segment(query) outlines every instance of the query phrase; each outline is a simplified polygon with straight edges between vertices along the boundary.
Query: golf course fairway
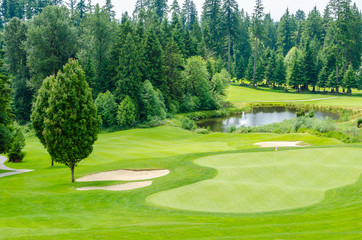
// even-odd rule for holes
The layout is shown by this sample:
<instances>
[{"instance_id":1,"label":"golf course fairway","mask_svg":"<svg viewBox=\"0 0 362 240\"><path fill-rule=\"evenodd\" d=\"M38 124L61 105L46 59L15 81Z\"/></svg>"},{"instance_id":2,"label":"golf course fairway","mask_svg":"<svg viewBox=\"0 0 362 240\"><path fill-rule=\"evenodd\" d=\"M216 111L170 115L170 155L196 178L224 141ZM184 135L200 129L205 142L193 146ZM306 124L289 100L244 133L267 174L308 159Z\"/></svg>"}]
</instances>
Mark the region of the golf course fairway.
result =
<instances>
[{"instance_id":1,"label":"golf course fairway","mask_svg":"<svg viewBox=\"0 0 362 240\"><path fill-rule=\"evenodd\" d=\"M349 184L355 183L358 179L362 170L360 151L352 149L348 150L339 148L332 149L314 149L292 150L279 152L245 153L215 155L198 159L193 161L199 165L217 169L217 176L212 179L155 194L147 198L147 203L166 207L198 211L248 213L291 209L315 204L322 201L327 190ZM344 151L343 155L339 154Z\"/></svg>"}]
</instances>

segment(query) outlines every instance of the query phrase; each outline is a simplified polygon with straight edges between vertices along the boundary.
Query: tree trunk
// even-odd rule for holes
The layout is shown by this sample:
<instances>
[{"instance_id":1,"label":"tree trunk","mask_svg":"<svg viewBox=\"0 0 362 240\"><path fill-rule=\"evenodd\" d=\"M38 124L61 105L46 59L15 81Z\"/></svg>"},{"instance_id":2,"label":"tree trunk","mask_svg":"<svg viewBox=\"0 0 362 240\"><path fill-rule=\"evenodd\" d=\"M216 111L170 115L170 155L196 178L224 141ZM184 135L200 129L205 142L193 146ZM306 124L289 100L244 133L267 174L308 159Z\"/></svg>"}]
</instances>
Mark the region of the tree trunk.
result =
<instances>
[{"instance_id":1,"label":"tree trunk","mask_svg":"<svg viewBox=\"0 0 362 240\"><path fill-rule=\"evenodd\" d=\"M231 50L230 51L231 45L231 41L230 37L231 39L230 33L229 31L228 36L228 71L230 75L230 52Z\"/></svg>"},{"instance_id":2,"label":"tree trunk","mask_svg":"<svg viewBox=\"0 0 362 240\"><path fill-rule=\"evenodd\" d=\"M54 161L55 160L51 159L51 164L52 168L54 165Z\"/></svg>"},{"instance_id":3,"label":"tree trunk","mask_svg":"<svg viewBox=\"0 0 362 240\"><path fill-rule=\"evenodd\" d=\"M72 183L74 183L74 167L75 167L73 163L70 167L71 171L72 179Z\"/></svg>"},{"instance_id":4,"label":"tree trunk","mask_svg":"<svg viewBox=\"0 0 362 240\"><path fill-rule=\"evenodd\" d=\"M255 88L255 81L256 65L257 52L258 48L258 39L256 36L255 48L254 57L254 61L253 76L253 85Z\"/></svg>"}]
</instances>

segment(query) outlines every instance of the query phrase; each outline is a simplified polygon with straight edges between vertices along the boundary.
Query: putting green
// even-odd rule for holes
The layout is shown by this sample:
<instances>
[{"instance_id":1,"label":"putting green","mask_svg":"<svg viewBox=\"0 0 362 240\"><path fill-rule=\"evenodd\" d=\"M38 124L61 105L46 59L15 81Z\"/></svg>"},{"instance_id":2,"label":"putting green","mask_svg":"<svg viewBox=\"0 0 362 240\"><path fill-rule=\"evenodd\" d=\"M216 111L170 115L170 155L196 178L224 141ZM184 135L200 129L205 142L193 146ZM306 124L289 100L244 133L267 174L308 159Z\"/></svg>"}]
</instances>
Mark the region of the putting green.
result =
<instances>
[{"instance_id":1,"label":"putting green","mask_svg":"<svg viewBox=\"0 0 362 240\"><path fill-rule=\"evenodd\" d=\"M212 179L151 195L145 200L152 205L187 210L214 212L224 212L247 213L272 211L290 209L303 207L317 203L323 200L326 190L339 187L356 182L362 171L362 165L359 150L351 148L329 148L327 149L305 149L281 151L277 152L245 153L215 155L198 159L194 162L200 165L217 169L218 174Z\"/></svg>"}]
</instances>

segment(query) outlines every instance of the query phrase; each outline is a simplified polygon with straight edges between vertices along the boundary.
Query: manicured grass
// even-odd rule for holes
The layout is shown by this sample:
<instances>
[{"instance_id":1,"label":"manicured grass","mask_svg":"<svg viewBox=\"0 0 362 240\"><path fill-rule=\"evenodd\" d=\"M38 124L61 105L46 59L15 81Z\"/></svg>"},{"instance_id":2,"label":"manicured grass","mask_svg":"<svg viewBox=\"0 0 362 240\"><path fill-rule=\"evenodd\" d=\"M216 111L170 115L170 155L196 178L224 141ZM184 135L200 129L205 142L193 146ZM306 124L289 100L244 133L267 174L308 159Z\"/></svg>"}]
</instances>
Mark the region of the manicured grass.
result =
<instances>
[{"instance_id":1,"label":"manicured grass","mask_svg":"<svg viewBox=\"0 0 362 240\"><path fill-rule=\"evenodd\" d=\"M279 91L274 91L270 89L263 88L255 89L247 87L243 87L234 85L231 85L228 89L228 95L227 100L234 104L236 106L241 106L246 103L265 102L281 103L304 104L310 104L330 106L355 107L362 108L362 98L361 94L354 95L350 96L344 95L337 95L297 93L283 93Z\"/></svg>"},{"instance_id":2,"label":"manicured grass","mask_svg":"<svg viewBox=\"0 0 362 240\"><path fill-rule=\"evenodd\" d=\"M212 179L155 194L148 197L147 202L159 206L188 210L214 212L228 212L245 213L262 212L297 208L315 204L322 201L327 190L354 183L358 180L362 170L360 151L355 149L348 150L341 148L314 149L294 150L278 152L246 153L215 155L198 159L194 162L200 165L217 169L217 175Z\"/></svg>"},{"instance_id":3,"label":"manicured grass","mask_svg":"<svg viewBox=\"0 0 362 240\"><path fill-rule=\"evenodd\" d=\"M155 179L150 187L120 192L102 191L76 191L77 187L93 185L108 185L120 182L70 183L70 171L66 167L58 165L50 167L50 157L35 137L27 137L26 156L23 163L8 163L9 168L35 169L35 171L7 177L0 178L0 239L193 239L197 238L208 239L226 238L243 239L358 239L360 235L360 213L362 209L362 179L350 185L328 190L325 197L320 203L295 209L272 212L246 214L202 212L181 210L154 206L146 202L146 198L154 194L212 179L216 176L219 166L207 167L195 164L194 160L228 154L274 154L273 149L261 149L252 143L263 141L290 141L301 140L314 145L305 149L287 150L280 149L277 153L305 151L309 149L316 151L332 151L338 146L339 155L351 151L362 153L362 144L347 145L333 139L321 138L305 134L228 134L218 133L207 135L201 135L171 127L160 127L151 129L137 129L100 135L91 156L80 163L76 170L76 178L92 173L125 168L171 169L170 175Z\"/></svg>"},{"instance_id":4,"label":"manicured grass","mask_svg":"<svg viewBox=\"0 0 362 240\"><path fill-rule=\"evenodd\" d=\"M11 172L8 170L1 170L0 168L0 174L2 173Z\"/></svg>"}]
</instances>

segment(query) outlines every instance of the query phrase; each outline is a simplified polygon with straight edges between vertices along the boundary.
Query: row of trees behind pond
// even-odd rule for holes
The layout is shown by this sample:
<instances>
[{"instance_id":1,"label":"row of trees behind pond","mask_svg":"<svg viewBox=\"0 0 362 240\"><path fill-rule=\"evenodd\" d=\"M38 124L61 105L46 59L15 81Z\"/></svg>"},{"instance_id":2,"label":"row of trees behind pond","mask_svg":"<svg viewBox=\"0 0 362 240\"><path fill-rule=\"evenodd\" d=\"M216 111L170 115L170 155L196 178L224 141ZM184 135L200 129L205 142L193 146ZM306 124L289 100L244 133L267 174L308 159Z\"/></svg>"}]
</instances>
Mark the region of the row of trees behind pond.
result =
<instances>
[{"instance_id":1,"label":"row of trees behind pond","mask_svg":"<svg viewBox=\"0 0 362 240\"><path fill-rule=\"evenodd\" d=\"M116 21L111 0L106 0L106 6L92 5L91 1L77 0L69 1L67 8L61 1L26 0L22 1L3 0L1 4L1 26L3 30L2 44L7 71L11 77L13 93L12 109L17 119L24 122L29 121L32 104L43 81L47 76L56 75L59 69L71 58L77 58L85 72L86 80L91 87L105 126L118 125L129 127L137 122L150 121L156 124L169 113L216 109L223 105L223 97L229 77L222 69L226 69L232 77L249 80L253 86L266 81L269 86L290 86L298 90L306 90L310 87L328 88L337 93L341 87L350 93L352 88L361 88L361 14L357 7L348 0L331 0L322 15L316 8L306 14L299 9L294 15L287 10L278 23L269 14L265 14L261 0L256 1L254 12L250 15L241 10L235 0L205 0L200 17L192 0L185 0L181 6L176 0L168 7L166 0L138 0L132 16L125 13L120 21Z\"/></svg>"}]
</instances>

